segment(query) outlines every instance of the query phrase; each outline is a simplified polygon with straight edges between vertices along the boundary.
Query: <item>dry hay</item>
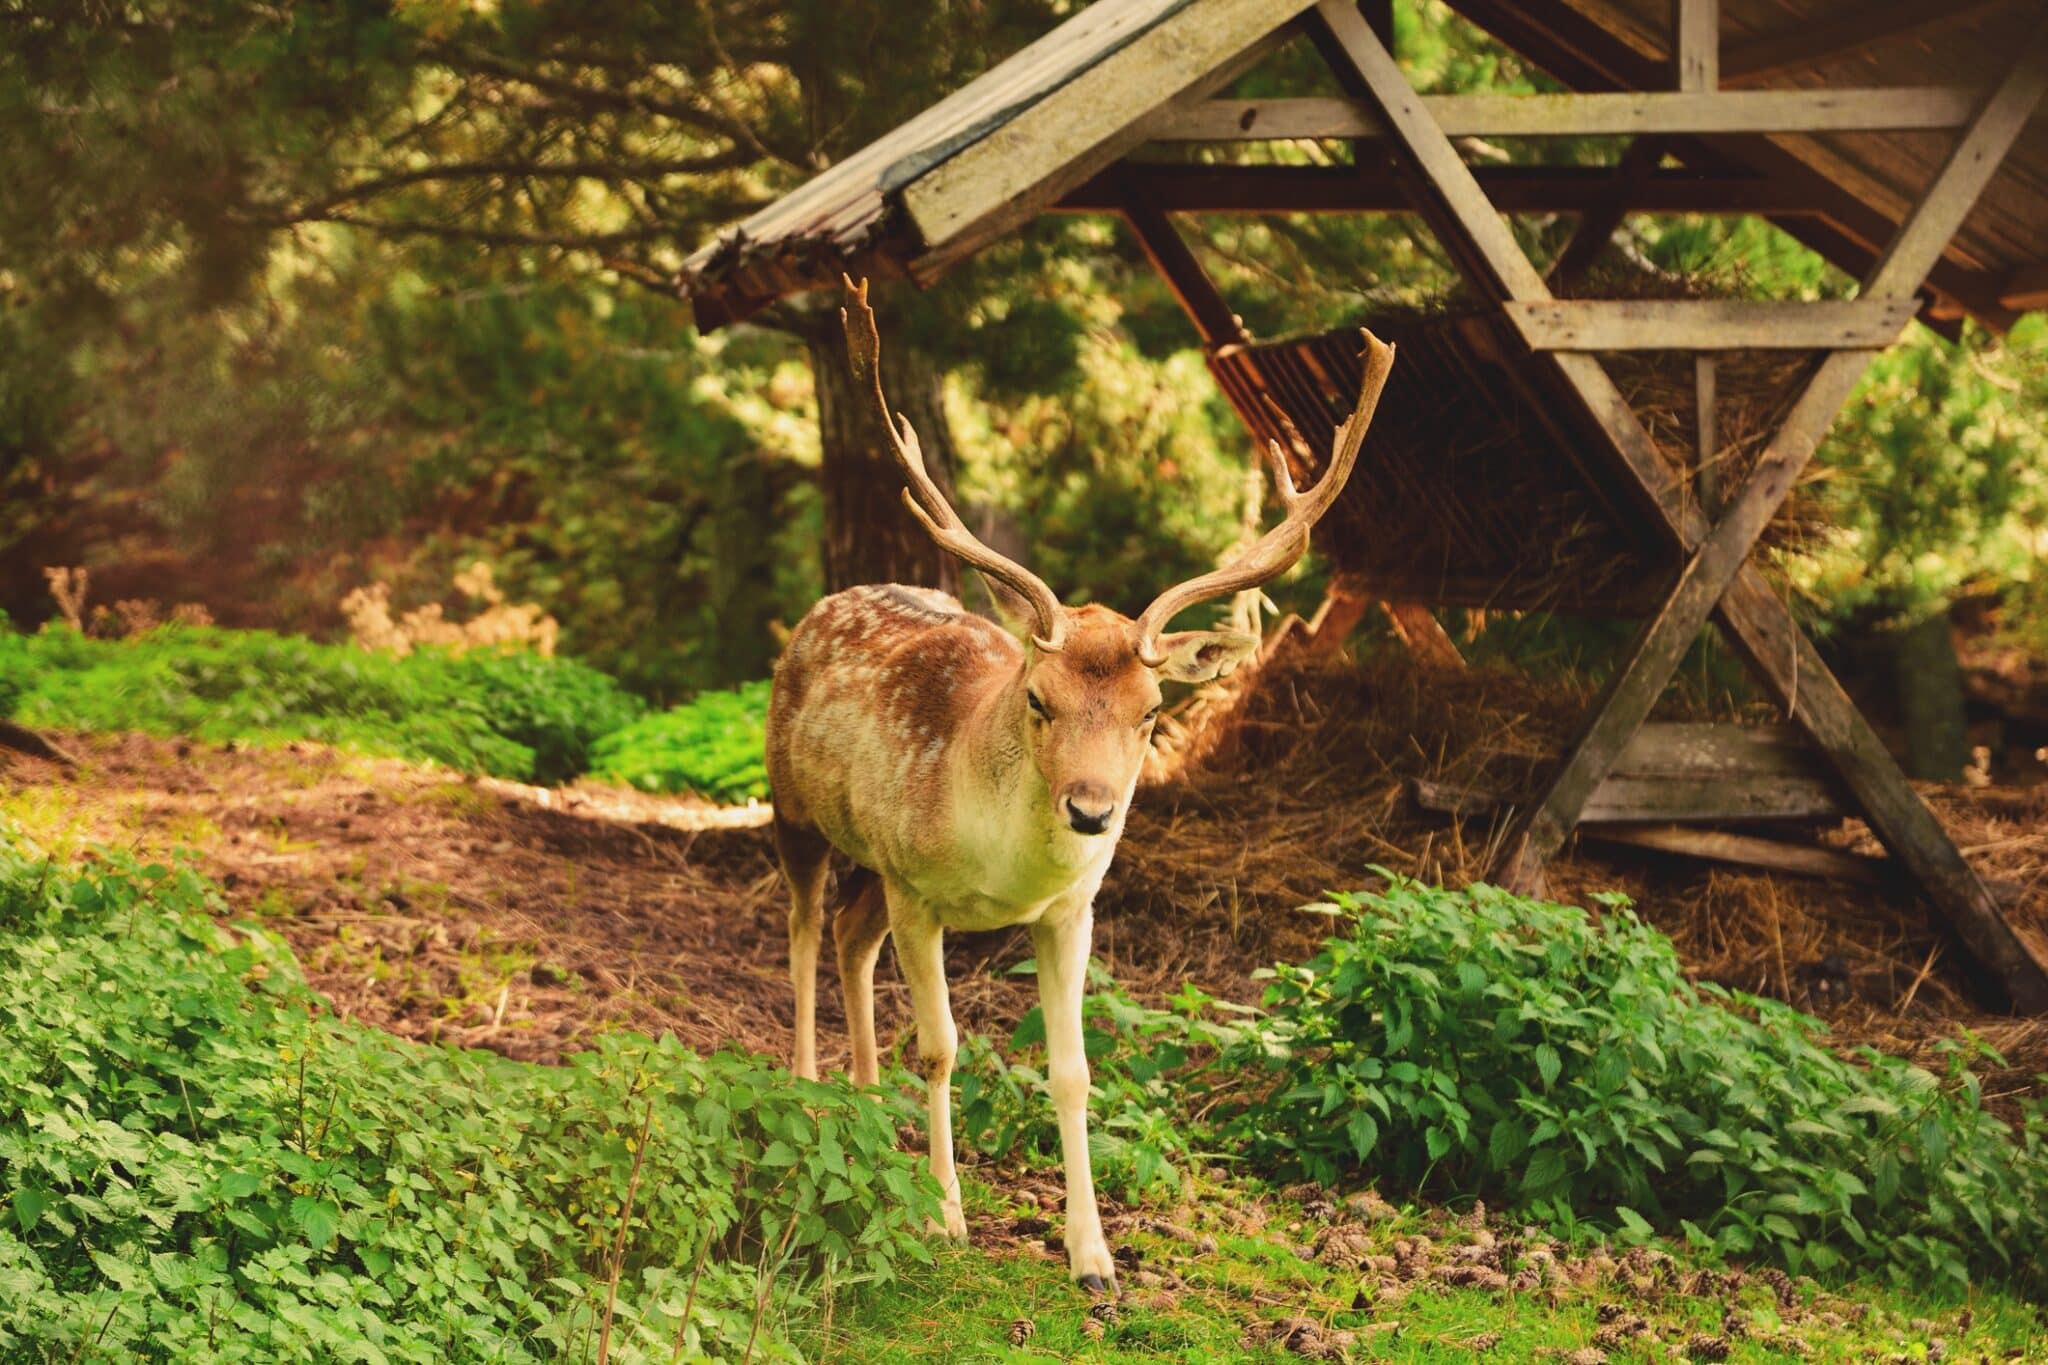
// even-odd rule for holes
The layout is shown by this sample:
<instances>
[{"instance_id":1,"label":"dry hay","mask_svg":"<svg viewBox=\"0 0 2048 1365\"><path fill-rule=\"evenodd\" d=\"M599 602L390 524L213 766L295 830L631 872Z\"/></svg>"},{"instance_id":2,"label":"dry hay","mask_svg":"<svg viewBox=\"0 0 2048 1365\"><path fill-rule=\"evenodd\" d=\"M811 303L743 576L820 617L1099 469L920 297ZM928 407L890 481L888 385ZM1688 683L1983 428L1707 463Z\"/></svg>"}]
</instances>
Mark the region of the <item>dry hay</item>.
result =
<instances>
[{"instance_id":1,"label":"dry hay","mask_svg":"<svg viewBox=\"0 0 2048 1365\"><path fill-rule=\"evenodd\" d=\"M1185 773L1141 791L1101 904L1119 975L1142 990L1170 990L1185 978L1237 999L1255 999L1254 968L1311 952L1328 926L1322 917L1290 913L1326 890L1374 886L1373 866L1456 886L1481 877L1503 831L1497 819L1454 820L1416 807L1409 786L1417 778L1526 798L1583 720L1589 698L1573 687L1492 669L1430 670L1397 657L1363 662L1281 661L1238 683L1234 706L1211 706L1182 744L1196 756ZM1691 976L1790 1001L1826 1020L1842 1045L1866 1043L1939 1066L1938 1044L1966 1029L2003 1054L2007 1064L1988 1073L1986 1092L1994 1101L2034 1087L2033 1075L2048 1070L2048 1021L1995 1015L1976 1007L1966 962L1917 901L1866 887L1741 871L1658 855L1577 844L1551 866L1552 896L1585 905L1591 892L1614 889L1631 896L1645 918L1671 936ZM1971 861L2012 904L2021 930L2048 942L2048 790L1924 788L1936 811ZM1844 821L1827 841L1860 852L1880 851L1860 821Z\"/></svg>"}]
</instances>

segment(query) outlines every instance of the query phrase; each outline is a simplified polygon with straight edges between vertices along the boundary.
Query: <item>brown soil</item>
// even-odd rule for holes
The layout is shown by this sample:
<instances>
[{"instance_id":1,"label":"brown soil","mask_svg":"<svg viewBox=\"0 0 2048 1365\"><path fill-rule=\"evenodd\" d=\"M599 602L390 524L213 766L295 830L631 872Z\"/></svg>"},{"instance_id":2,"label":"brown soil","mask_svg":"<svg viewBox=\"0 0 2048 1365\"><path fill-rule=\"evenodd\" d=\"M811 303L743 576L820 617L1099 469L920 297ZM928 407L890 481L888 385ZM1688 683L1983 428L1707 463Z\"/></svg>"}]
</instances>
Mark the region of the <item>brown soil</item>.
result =
<instances>
[{"instance_id":1,"label":"brown soil","mask_svg":"<svg viewBox=\"0 0 2048 1365\"><path fill-rule=\"evenodd\" d=\"M548 792L302 746L249 750L135 736L64 736L84 764L76 774L11 754L1 759L0 809L46 839L195 850L237 915L286 938L337 1012L401 1033L549 1061L609 1026L671 1031L701 1049L732 1043L786 1055L791 1004L784 959L783 897L761 809L733 813L601 787ZM1189 980L1226 999L1257 1000L1256 967L1312 952L1328 921L1295 910L1328 888L1374 885L1373 866L1458 883L1484 867L1491 830L1416 809L1406 783L1419 776L1523 794L1583 712L1580 695L1485 669L1425 675L1404 664L1273 669L1184 717L1185 773L1142 790L1099 907L1097 957L1131 991L1157 1000ZM1578 848L1551 869L1560 900L1620 888L1675 939L1695 974L1790 1000L1828 1019L1839 1037L1924 1057L1966 1027L2006 1053L2009 1066L1988 1077L1987 1094L2011 1096L2048 1068L2048 1024L1978 1010L1958 954L1908 895ZM2048 933L2048 789L1935 790L1930 797L1966 852L2011 895L2028 930ZM950 976L961 1026L1005 1035L1036 996L1029 980L1006 972L1031 951L1022 931L953 937ZM907 1040L908 999L885 953L877 984L882 1038ZM828 952L820 989L821 1059L842 1063L845 1031ZM1854 847L1868 837L1851 821L1829 837Z\"/></svg>"}]
</instances>

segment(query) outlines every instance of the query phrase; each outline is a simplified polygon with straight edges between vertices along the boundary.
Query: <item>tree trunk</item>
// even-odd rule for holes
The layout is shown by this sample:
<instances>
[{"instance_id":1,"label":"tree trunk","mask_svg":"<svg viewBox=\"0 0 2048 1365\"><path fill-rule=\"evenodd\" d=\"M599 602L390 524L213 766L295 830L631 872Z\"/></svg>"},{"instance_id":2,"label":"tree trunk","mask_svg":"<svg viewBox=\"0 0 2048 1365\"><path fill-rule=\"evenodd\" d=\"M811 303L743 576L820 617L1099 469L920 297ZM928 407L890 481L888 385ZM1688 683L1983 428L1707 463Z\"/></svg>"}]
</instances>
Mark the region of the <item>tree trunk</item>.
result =
<instances>
[{"instance_id":1,"label":"tree trunk","mask_svg":"<svg viewBox=\"0 0 2048 1365\"><path fill-rule=\"evenodd\" d=\"M818 404L822 454L821 474L825 520L824 573L827 592L865 583L892 582L935 587L958 596L960 588L959 563L939 549L902 503L903 480L883 430L871 414L871 398L856 388L846 357L844 333L835 309L807 334ZM920 440L926 466L941 489L951 496L954 447L942 404L942 375L930 358L894 340L884 318L881 366L884 391L893 409L908 417Z\"/></svg>"},{"instance_id":2,"label":"tree trunk","mask_svg":"<svg viewBox=\"0 0 2048 1365\"><path fill-rule=\"evenodd\" d=\"M1897 632L1894 638L1896 676L1906 725L1908 774L1922 780L1957 781L1968 761L1967 720L1962 675L1948 611L1943 610Z\"/></svg>"}]
</instances>

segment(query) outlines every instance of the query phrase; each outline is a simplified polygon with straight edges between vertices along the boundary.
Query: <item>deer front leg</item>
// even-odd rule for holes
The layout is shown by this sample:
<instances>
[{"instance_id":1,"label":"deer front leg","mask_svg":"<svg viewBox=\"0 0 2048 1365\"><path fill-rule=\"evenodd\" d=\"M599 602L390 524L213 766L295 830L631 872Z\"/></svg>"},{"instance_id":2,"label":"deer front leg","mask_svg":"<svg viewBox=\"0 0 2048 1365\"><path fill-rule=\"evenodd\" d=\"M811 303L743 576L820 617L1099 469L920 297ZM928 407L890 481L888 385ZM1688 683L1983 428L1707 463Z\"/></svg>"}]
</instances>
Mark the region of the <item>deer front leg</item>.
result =
<instances>
[{"instance_id":1,"label":"deer front leg","mask_svg":"<svg viewBox=\"0 0 2048 1365\"><path fill-rule=\"evenodd\" d=\"M952 1143L950 1104L950 1079L957 1051L957 1029L951 1013L943 957L943 929L930 913L891 887L888 894L891 932L900 969L910 990L917 1029L919 1059L928 1081L928 1145L932 1174L942 1190L945 1235L955 1242L966 1242L967 1236Z\"/></svg>"},{"instance_id":2,"label":"deer front leg","mask_svg":"<svg viewBox=\"0 0 2048 1365\"><path fill-rule=\"evenodd\" d=\"M1066 1245L1071 1279L1091 1292L1116 1289L1115 1265L1103 1233L1093 1185L1087 1129L1090 1075L1084 1049L1081 1008L1092 935L1092 906L1083 904L1073 913L1043 920L1032 926L1046 1035L1049 1086L1058 1121L1066 1186Z\"/></svg>"}]
</instances>

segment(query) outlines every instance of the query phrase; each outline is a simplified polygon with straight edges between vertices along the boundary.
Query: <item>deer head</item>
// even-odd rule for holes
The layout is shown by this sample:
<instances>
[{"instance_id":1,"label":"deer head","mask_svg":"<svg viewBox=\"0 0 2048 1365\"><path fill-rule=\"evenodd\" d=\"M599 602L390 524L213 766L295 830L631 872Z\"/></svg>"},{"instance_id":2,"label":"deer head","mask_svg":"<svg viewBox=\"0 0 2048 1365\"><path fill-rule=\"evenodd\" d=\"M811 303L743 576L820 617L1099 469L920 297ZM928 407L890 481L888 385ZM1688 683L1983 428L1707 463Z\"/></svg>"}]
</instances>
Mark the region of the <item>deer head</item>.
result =
<instances>
[{"instance_id":1,"label":"deer head","mask_svg":"<svg viewBox=\"0 0 2048 1365\"><path fill-rule=\"evenodd\" d=\"M1204 683L1229 673L1259 648L1258 636L1231 630L1166 632L1172 619L1191 606L1268 583L1291 567L1308 548L1311 528L1332 505L1352 471L1395 351L1366 331L1362 385L1354 411L1338 431L1327 471L1310 491L1297 491L1277 443L1265 452L1284 512L1283 520L1226 565L1166 590L1135 621L1098 604L1068 609L1037 575L974 537L927 472L917 435L904 417L892 413L881 388L878 334L865 283L847 279L843 318L853 376L867 387L906 483L904 502L940 546L980 572L1005 624L1023 645L1018 670L998 702L1010 710L1022 746L1043 785L1047 815L1078 836L1118 831L1161 705L1161 682Z\"/></svg>"}]
</instances>

